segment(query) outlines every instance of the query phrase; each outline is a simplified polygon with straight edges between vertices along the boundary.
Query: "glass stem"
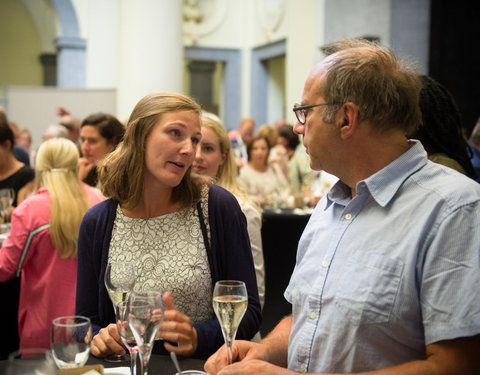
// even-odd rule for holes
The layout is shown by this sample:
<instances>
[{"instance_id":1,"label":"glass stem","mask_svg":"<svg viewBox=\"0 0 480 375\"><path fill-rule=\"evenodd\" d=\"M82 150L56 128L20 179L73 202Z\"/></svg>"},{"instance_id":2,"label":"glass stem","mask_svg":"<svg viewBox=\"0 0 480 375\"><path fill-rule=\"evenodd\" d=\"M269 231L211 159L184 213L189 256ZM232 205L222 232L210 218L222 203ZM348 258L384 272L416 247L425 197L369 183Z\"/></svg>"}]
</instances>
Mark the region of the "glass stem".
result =
<instances>
[{"instance_id":1,"label":"glass stem","mask_svg":"<svg viewBox=\"0 0 480 375\"><path fill-rule=\"evenodd\" d=\"M233 340L228 340L226 341L227 353L227 361L228 365L232 364L233 360Z\"/></svg>"},{"instance_id":2,"label":"glass stem","mask_svg":"<svg viewBox=\"0 0 480 375\"><path fill-rule=\"evenodd\" d=\"M134 347L129 349L131 361L130 364L130 369L131 375L136 375L136 367L138 348L136 347Z\"/></svg>"},{"instance_id":3,"label":"glass stem","mask_svg":"<svg viewBox=\"0 0 480 375\"><path fill-rule=\"evenodd\" d=\"M143 346L143 348L139 348L140 361L141 369L141 375L148 375L148 365L153 345L149 345L149 347L147 347Z\"/></svg>"}]
</instances>

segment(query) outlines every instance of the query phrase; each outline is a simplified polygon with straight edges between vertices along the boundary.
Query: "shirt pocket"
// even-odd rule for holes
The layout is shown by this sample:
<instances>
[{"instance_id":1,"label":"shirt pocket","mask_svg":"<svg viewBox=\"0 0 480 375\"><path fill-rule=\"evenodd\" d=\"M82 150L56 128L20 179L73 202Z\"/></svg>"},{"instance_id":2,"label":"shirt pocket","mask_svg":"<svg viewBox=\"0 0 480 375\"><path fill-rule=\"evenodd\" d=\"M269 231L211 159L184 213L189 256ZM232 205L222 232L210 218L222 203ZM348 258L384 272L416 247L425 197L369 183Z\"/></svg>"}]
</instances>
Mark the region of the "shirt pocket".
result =
<instances>
[{"instance_id":1,"label":"shirt pocket","mask_svg":"<svg viewBox=\"0 0 480 375\"><path fill-rule=\"evenodd\" d=\"M336 307L353 325L381 323L385 323L389 321L395 302L396 297L398 293L404 265L401 260L389 258L383 255L367 253L369 254L356 254L349 259L344 267L339 283L339 287L334 297Z\"/></svg>"}]
</instances>

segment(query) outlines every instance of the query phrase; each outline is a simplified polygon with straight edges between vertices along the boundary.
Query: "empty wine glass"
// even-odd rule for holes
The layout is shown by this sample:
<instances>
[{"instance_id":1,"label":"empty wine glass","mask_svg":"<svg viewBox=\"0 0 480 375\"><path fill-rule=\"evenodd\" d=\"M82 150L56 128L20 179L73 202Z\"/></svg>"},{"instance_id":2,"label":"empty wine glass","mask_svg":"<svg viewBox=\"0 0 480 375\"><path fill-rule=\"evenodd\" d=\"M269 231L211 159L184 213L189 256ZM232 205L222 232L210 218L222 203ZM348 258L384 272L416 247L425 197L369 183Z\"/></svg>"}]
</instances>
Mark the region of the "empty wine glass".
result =
<instances>
[{"instance_id":1,"label":"empty wine glass","mask_svg":"<svg viewBox=\"0 0 480 375\"><path fill-rule=\"evenodd\" d=\"M137 344L129 325L127 311L127 301L122 301L117 305L116 312L116 323L118 332L123 343L128 350L129 350L131 363L130 364L131 375L136 375L136 364L138 348Z\"/></svg>"},{"instance_id":2,"label":"empty wine glass","mask_svg":"<svg viewBox=\"0 0 480 375\"><path fill-rule=\"evenodd\" d=\"M227 358L228 364L232 364L232 355L233 345L238 327L247 309L248 303L248 298L245 283L241 281L231 280L224 280L222 281L217 281L214 288L213 297L213 308L220 324L227 348Z\"/></svg>"},{"instance_id":3,"label":"empty wine glass","mask_svg":"<svg viewBox=\"0 0 480 375\"><path fill-rule=\"evenodd\" d=\"M26 375L31 374L54 375L58 373L50 351L45 349L29 348L24 348L17 351L10 353L8 357L8 363L6 369L6 375Z\"/></svg>"},{"instance_id":4,"label":"empty wine glass","mask_svg":"<svg viewBox=\"0 0 480 375\"><path fill-rule=\"evenodd\" d=\"M115 313L115 316L117 313L117 307L120 302L127 300L128 295L132 290L135 283L135 272L131 262L108 262L105 272L104 279L105 286L112 302ZM105 357L105 360L111 362L119 362L128 361L128 356L112 354Z\"/></svg>"},{"instance_id":5,"label":"empty wine glass","mask_svg":"<svg viewBox=\"0 0 480 375\"><path fill-rule=\"evenodd\" d=\"M163 309L161 292L151 291L149 292L136 293L132 292L128 298L126 312L128 319L130 328L134 336L139 349L140 361L140 375L148 375L147 368L153 346L153 343L157 335L160 325L163 320Z\"/></svg>"},{"instance_id":6,"label":"empty wine glass","mask_svg":"<svg viewBox=\"0 0 480 375\"><path fill-rule=\"evenodd\" d=\"M57 367L61 369L70 368L74 368L84 366L88 359L90 351L90 344L92 337L92 329L90 319L86 317L77 315L75 316L67 316L59 317L53 320L51 328L50 345L53 358Z\"/></svg>"}]
</instances>

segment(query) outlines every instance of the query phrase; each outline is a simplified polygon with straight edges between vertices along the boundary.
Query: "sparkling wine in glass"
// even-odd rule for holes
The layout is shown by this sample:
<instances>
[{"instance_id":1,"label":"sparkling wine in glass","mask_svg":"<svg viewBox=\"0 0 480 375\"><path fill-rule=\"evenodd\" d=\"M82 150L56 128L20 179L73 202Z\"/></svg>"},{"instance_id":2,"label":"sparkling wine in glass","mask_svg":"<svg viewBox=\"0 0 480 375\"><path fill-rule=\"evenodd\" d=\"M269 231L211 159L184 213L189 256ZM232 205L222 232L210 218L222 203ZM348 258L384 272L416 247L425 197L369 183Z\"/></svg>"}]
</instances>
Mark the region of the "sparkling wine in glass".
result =
<instances>
[{"instance_id":1,"label":"sparkling wine in glass","mask_svg":"<svg viewBox=\"0 0 480 375\"><path fill-rule=\"evenodd\" d=\"M245 283L241 281L231 280L224 280L222 281L217 281L214 288L213 297L213 308L220 324L227 348L227 356L228 364L232 364L232 355L233 345L238 327L247 309L248 303L248 298Z\"/></svg>"},{"instance_id":2,"label":"sparkling wine in glass","mask_svg":"<svg viewBox=\"0 0 480 375\"><path fill-rule=\"evenodd\" d=\"M105 272L104 279L105 286L113 305L116 316L117 314L117 307L120 302L127 300L128 295L133 289L135 282L135 273L134 268L131 262L108 262ZM105 356L105 360L109 362L121 362L128 361L128 356L126 356L115 354Z\"/></svg>"},{"instance_id":3,"label":"sparkling wine in glass","mask_svg":"<svg viewBox=\"0 0 480 375\"><path fill-rule=\"evenodd\" d=\"M75 368L84 366L88 359L90 351L90 344L92 337L92 328L90 319L87 317L75 315L77 316L67 316L59 317L53 320L51 328L50 343L51 350L55 363L59 369Z\"/></svg>"},{"instance_id":4,"label":"sparkling wine in glass","mask_svg":"<svg viewBox=\"0 0 480 375\"><path fill-rule=\"evenodd\" d=\"M122 341L124 345L128 350L130 354L130 365L131 375L136 375L136 362L138 350L139 350L135 339L129 325L127 311L127 301L122 301L117 305L116 312L116 323L118 332Z\"/></svg>"},{"instance_id":5,"label":"sparkling wine in glass","mask_svg":"<svg viewBox=\"0 0 480 375\"><path fill-rule=\"evenodd\" d=\"M134 292L130 293L127 302L126 313L128 317L129 325L139 349L140 361L140 375L148 375L147 368L154 342L163 319L163 314L164 308L162 302L162 297L161 292L153 291L137 293Z\"/></svg>"}]
</instances>

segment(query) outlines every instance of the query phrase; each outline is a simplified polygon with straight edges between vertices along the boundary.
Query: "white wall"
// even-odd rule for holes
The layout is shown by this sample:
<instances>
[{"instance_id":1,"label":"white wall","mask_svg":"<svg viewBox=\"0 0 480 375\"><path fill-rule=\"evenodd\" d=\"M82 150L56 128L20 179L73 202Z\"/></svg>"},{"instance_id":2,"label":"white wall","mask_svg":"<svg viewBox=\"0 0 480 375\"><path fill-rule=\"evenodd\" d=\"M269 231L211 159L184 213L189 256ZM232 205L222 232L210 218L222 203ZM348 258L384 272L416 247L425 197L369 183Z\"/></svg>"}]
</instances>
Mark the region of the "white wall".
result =
<instances>
[{"instance_id":1,"label":"white wall","mask_svg":"<svg viewBox=\"0 0 480 375\"><path fill-rule=\"evenodd\" d=\"M42 136L44 132L49 125L58 123L59 119L56 115L56 106L63 106L71 110L72 114L76 117L81 119L93 113L100 111L110 113L116 113L115 90L87 90L59 89L52 87L39 87L9 86L7 96L9 105L8 110L8 118L18 124L19 128L28 128L32 134L32 147L35 148L39 146L42 140Z\"/></svg>"}]
</instances>

